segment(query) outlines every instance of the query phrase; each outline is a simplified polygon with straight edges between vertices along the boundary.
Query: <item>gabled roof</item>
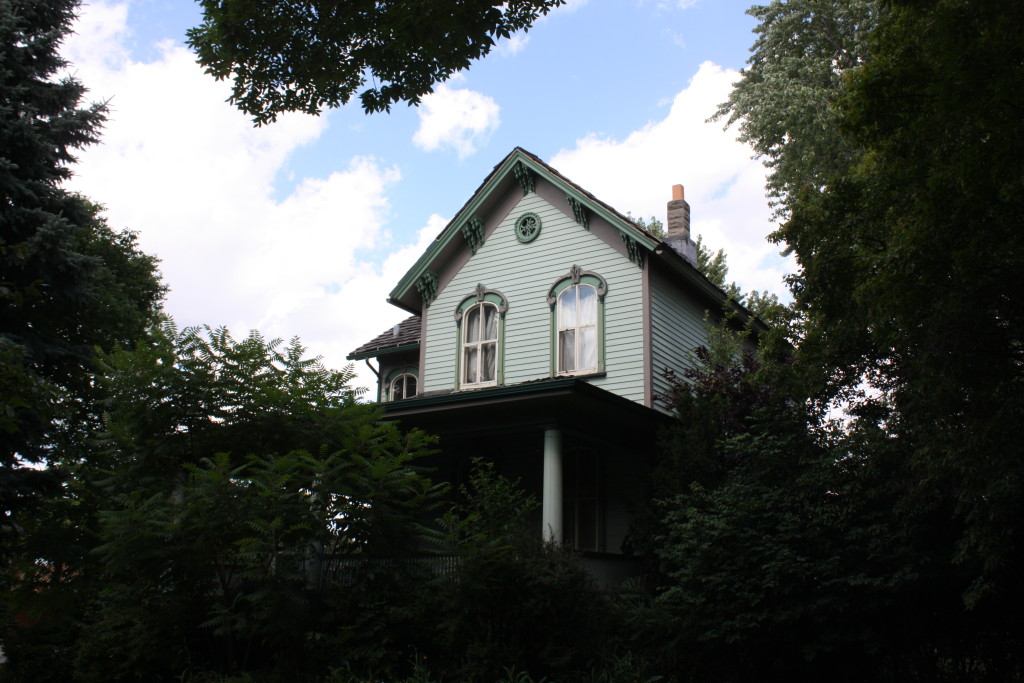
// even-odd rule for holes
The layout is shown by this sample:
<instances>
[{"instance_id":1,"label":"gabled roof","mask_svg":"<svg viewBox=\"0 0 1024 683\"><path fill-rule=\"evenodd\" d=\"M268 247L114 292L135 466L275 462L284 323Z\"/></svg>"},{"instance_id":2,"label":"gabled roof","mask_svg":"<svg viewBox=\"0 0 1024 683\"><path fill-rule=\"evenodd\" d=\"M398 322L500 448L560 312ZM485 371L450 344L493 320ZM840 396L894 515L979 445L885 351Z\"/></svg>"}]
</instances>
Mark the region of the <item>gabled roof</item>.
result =
<instances>
[{"instance_id":1,"label":"gabled roof","mask_svg":"<svg viewBox=\"0 0 1024 683\"><path fill-rule=\"evenodd\" d=\"M532 183L529 173L543 178L577 202L582 208L604 219L632 242L649 253L662 244L660 240L532 154L517 146L488 175L466 203L435 239L415 264L403 277L389 295L389 302L412 313L421 311L422 295L421 290L426 279L428 288L430 278L460 249L467 248L464 230L474 219L482 220L510 187L517 186L527 187L523 183Z\"/></svg>"},{"instance_id":2,"label":"gabled roof","mask_svg":"<svg viewBox=\"0 0 1024 683\"><path fill-rule=\"evenodd\" d=\"M347 360L356 360L375 357L408 351L416 350L420 347L421 320L420 316L415 315L410 317L354 350L347 356Z\"/></svg>"},{"instance_id":3,"label":"gabled roof","mask_svg":"<svg viewBox=\"0 0 1024 683\"><path fill-rule=\"evenodd\" d=\"M462 250L470 248L468 235L472 234L475 221L482 221L511 188L519 186L525 195L539 176L562 192L586 214L599 216L620 232L633 258L634 252L642 252L643 261L656 260L687 285L707 304L720 310L731 309L737 313L736 323L742 324L750 320L758 332L766 329L763 323L704 276L689 259L682 256L667 242L654 236L534 155L520 147L516 147L496 166L390 293L388 302L416 315L423 311L424 292L431 296L430 290L438 285L436 277L446 263ZM387 333L353 351L349 359L371 357L367 350ZM399 351L389 344L380 348L389 353Z\"/></svg>"}]
</instances>

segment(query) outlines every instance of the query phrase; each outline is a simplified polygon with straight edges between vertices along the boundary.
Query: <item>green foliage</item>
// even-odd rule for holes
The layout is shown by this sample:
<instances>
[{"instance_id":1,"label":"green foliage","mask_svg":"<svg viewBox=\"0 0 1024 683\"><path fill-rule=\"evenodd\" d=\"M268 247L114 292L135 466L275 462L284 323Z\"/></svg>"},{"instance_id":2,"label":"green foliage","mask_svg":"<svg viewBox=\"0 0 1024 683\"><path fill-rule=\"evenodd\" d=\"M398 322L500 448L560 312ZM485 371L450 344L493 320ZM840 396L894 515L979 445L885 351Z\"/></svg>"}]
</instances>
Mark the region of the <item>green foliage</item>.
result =
<instances>
[{"instance_id":1,"label":"green foliage","mask_svg":"<svg viewBox=\"0 0 1024 683\"><path fill-rule=\"evenodd\" d=\"M975 584L965 598L974 606L983 600L1017 604L1023 597L1016 582L1004 580L1020 562L1023 547L1017 542L1024 476L1020 444L1008 427L1024 417L1020 320L1024 318L1021 214L1022 143L1007 131L1007 121L1024 103L1016 84L1024 72L1016 55L1024 13L1017 2L974 3L949 0L928 6L896 1L869 42L873 59L852 76L839 110L842 133L863 151L830 178L826 191L799 196L790 219L777 233L795 253L801 270L793 281L799 304L809 315L804 355L808 366L825 370L820 400L843 400L893 411L892 427L935 504L953 503L964 536L954 560L976 574ZM874 390L862 394L862 381Z\"/></svg>"},{"instance_id":2,"label":"green foliage","mask_svg":"<svg viewBox=\"0 0 1024 683\"><path fill-rule=\"evenodd\" d=\"M432 439L418 432L403 434L394 424L379 422L376 408L358 402L348 385L352 372L327 370L295 340L287 345L252 334L237 342L224 329L192 328L181 330L165 320L131 350L119 349L103 357L108 433L95 458L76 466L65 506L75 504L99 507L98 524L82 530L84 551L57 553L49 542L35 555L39 571L21 577L16 608L36 614L43 624L62 625L60 680L169 679L180 672L318 676L343 653L354 662L375 621L394 635L414 615L377 609L382 601L389 608L415 598L401 583L408 571L384 563L350 583L322 580L344 562L362 564L412 552L421 538L418 524L441 492L422 473L417 461L433 449ZM15 671L38 670L47 632L34 626L17 630L3 642ZM59 508L48 521L59 521Z\"/></svg>"},{"instance_id":3,"label":"green foliage","mask_svg":"<svg viewBox=\"0 0 1024 683\"><path fill-rule=\"evenodd\" d=\"M458 583L448 585L443 610L437 620L440 650L435 657L449 680L502 680L502 676L531 681L523 676L550 677L555 680L575 680L574 676L602 654L601 643L607 640L613 618L612 605L597 589L579 557L571 551L540 540L535 529L524 527L524 516L538 505L513 482L498 474L490 463L477 459L467 485L461 490L462 500L440 520L448 538L463 555Z\"/></svg>"},{"instance_id":4,"label":"green foliage","mask_svg":"<svg viewBox=\"0 0 1024 683\"><path fill-rule=\"evenodd\" d=\"M1022 670L1019 649L1020 570L1021 448L1010 427L1022 419L1021 296L1021 144L1006 128L1021 106L1019 45L1024 17L1020 3L953 0L931 3L894 0L886 3L775 2L750 11L761 20L750 68L718 116L729 115L772 170L769 186L784 221L773 237L787 244L800 268L790 281L800 325L789 337L799 342L791 364L783 358L759 367L725 366L706 353L707 371L678 393L682 420L668 442L662 477L677 493L662 492L661 558L666 588L658 601L675 619L673 632L701 678L762 675L779 667L791 678L837 678L837 670L857 680L1018 680Z\"/></svg>"},{"instance_id":5,"label":"green foliage","mask_svg":"<svg viewBox=\"0 0 1024 683\"><path fill-rule=\"evenodd\" d=\"M35 644L41 651L67 653L64 624L76 617L77 588L71 587L69 565L87 552L85 539L91 507L78 498L82 488L67 480L68 470L92 455L86 436L101 423L94 357L95 349L109 350L142 337L164 292L156 271L156 260L139 251L134 233L111 231L94 203L63 188L77 150L95 142L107 108L102 104L82 105L85 88L75 78L62 74L68 65L59 55L59 46L70 29L78 3L73 0L19 1L0 2L0 559L3 612L0 618L5 634L15 619L36 623L41 637ZM21 599L42 586L49 586L45 609L23 605ZM57 680L67 659L46 668ZM9 590L17 580L27 589L24 594ZM19 671L14 660L6 670Z\"/></svg>"},{"instance_id":6,"label":"green foliage","mask_svg":"<svg viewBox=\"0 0 1024 683\"><path fill-rule=\"evenodd\" d=\"M714 119L725 119L728 125L739 121L740 140L749 143L770 170L768 182L769 196L776 201L783 216L789 211L788 202L800 190L822 188L832 174L845 168L858 151L856 145L841 133L835 104L842 95L844 76L865 62L869 55L867 39L883 11L878 0L773 0L766 5L755 5L746 12L758 19L757 38L751 50L751 56L728 100L719 107Z\"/></svg>"},{"instance_id":7,"label":"green foliage","mask_svg":"<svg viewBox=\"0 0 1024 683\"><path fill-rule=\"evenodd\" d=\"M473 460L469 481L459 488L460 504L451 507L439 521L443 534L440 539L446 547L458 552L475 553L480 552L512 551L517 543L530 533L525 526L528 514L539 507L537 501L520 487L518 482L510 480L495 472L493 463L477 458Z\"/></svg>"},{"instance_id":8,"label":"green foliage","mask_svg":"<svg viewBox=\"0 0 1024 683\"><path fill-rule=\"evenodd\" d=\"M203 24L188 31L188 42L207 71L219 80L233 79L232 103L251 116L257 125L273 122L280 113L295 110L317 115L324 106L335 107L346 103L370 79L375 85L359 93L362 106L367 113L389 111L392 104L401 101L416 105L432 88L490 52L497 39L510 37L515 31L524 30L565 0L514 0L503 3L458 0L442 3L401 1L296 3L280 0L270 3L253 4L244 0L201 0Z\"/></svg>"},{"instance_id":9,"label":"green foliage","mask_svg":"<svg viewBox=\"0 0 1024 683\"><path fill-rule=\"evenodd\" d=\"M653 216L647 221L640 217L634 217L631 213L627 213L626 217L633 222L640 228L661 239L665 238L667 234L662 221Z\"/></svg>"}]
</instances>

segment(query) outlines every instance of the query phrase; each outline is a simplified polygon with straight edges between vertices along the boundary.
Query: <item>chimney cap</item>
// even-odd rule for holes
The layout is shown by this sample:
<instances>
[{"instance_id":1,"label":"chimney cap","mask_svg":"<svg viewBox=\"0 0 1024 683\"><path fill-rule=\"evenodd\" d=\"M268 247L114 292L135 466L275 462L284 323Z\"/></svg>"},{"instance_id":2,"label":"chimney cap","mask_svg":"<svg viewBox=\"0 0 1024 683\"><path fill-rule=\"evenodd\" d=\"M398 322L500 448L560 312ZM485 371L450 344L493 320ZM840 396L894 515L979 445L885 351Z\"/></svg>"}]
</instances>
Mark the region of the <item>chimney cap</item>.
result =
<instances>
[{"instance_id":1,"label":"chimney cap","mask_svg":"<svg viewBox=\"0 0 1024 683\"><path fill-rule=\"evenodd\" d=\"M680 184L676 184L672 186L672 200L684 200L684 186Z\"/></svg>"}]
</instances>

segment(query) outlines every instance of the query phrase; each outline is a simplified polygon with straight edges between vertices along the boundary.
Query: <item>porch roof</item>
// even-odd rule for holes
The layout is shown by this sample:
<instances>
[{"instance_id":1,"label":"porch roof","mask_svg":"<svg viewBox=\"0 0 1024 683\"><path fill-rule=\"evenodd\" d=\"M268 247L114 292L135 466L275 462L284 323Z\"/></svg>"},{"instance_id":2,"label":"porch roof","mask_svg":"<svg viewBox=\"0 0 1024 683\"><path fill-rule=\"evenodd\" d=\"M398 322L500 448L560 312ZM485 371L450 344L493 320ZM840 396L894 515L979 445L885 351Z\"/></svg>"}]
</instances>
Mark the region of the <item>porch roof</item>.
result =
<instances>
[{"instance_id":1,"label":"porch roof","mask_svg":"<svg viewBox=\"0 0 1024 683\"><path fill-rule=\"evenodd\" d=\"M406 427L418 427L430 433L441 435L501 433L505 431L554 427L582 432L643 448L653 447L657 437L658 427L669 424L672 417L658 410L650 408L597 387L581 377L565 377L477 390L428 395L382 404L385 419L399 420Z\"/></svg>"}]
</instances>

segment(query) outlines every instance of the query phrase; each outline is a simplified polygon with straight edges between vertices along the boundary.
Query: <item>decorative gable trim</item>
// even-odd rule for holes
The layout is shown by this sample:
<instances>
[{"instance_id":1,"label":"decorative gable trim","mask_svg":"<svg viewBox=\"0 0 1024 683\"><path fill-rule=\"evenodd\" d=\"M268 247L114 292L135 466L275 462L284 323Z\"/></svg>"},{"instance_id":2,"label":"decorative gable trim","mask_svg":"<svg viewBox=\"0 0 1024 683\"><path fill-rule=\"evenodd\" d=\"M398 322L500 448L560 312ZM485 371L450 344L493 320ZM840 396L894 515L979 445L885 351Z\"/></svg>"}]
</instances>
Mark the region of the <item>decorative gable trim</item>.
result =
<instances>
[{"instance_id":1,"label":"decorative gable trim","mask_svg":"<svg viewBox=\"0 0 1024 683\"><path fill-rule=\"evenodd\" d=\"M438 279L436 274L429 270L427 270L417 279L415 285L423 301L424 308L428 308L437 296L438 290Z\"/></svg>"},{"instance_id":2,"label":"decorative gable trim","mask_svg":"<svg viewBox=\"0 0 1024 683\"><path fill-rule=\"evenodd\" d=\"M530 171L521 160L515 163L513 167L513 173L520 185L524 197L531 192L535 192L535 188L536 178L533 172Z\"/></svg>"},{"instance_id":3,"label":"decorative gable trim","mask_svg":"<svg viewBox=\"0 0 1024 683\"><path fill-rule=\"evenodd\" d=\"M630 261L636 263L640 269L644 269L644 255L640 245L631 237L624 233L621 236L626 246L627 251Z\"/></svg>"},{"instance_id":4,"label":"decorative gable trim","mask_svg":"<svg viewBox=\"0 0 1024 683\"><path fill-rule=\"evenodd\" d=\"M631 238L636 246L637 254L643 255L644 250L652 251L661 245L661 241L644 232L627 218L599 200L530 153L517 147L495 167L469 200L390 293L389 302L415 314L421 311L421 303L415 300L414 289L422 295L425 290L428 296L422 299L422 307L428 307L436 295L436 287L423 289L420 284L428 270L438 268L442 258L446 262L450 257L453 240L462 237L471 249L470 239L461 230L473 218L479 218L485 225L490 219L492 196L497 192L507 192L509 188L518 186L525 194L537 191L537 180L542 179L567 198L576 222L589 230L589 221L598 216L620 233ZM483 243L482 236L477 248Z\"/></svg>"},{"instance_id":5,"label":"decorative gable trim","mask_svg":"<svg viewBox=\"0 0 1024 683\"><path fill-rule=\"evenodd\" d=\"M480 218L476 216L471 216L462 226L460 230L469 245L473 256L477 253L478 248L484 244L484 225Z\"/></svg>"},{"instance_id":6,"label":"decorative gable trim","mask_svg":"<svg viewBox=\"0 0 1024 683\"><path fill-rule=\"evenodd\" d=\"M589 231L589 225L586 206L580 201L571 195L567 195L566 198L573 211L575 221Z\"/></svg>"}]
</instances>

